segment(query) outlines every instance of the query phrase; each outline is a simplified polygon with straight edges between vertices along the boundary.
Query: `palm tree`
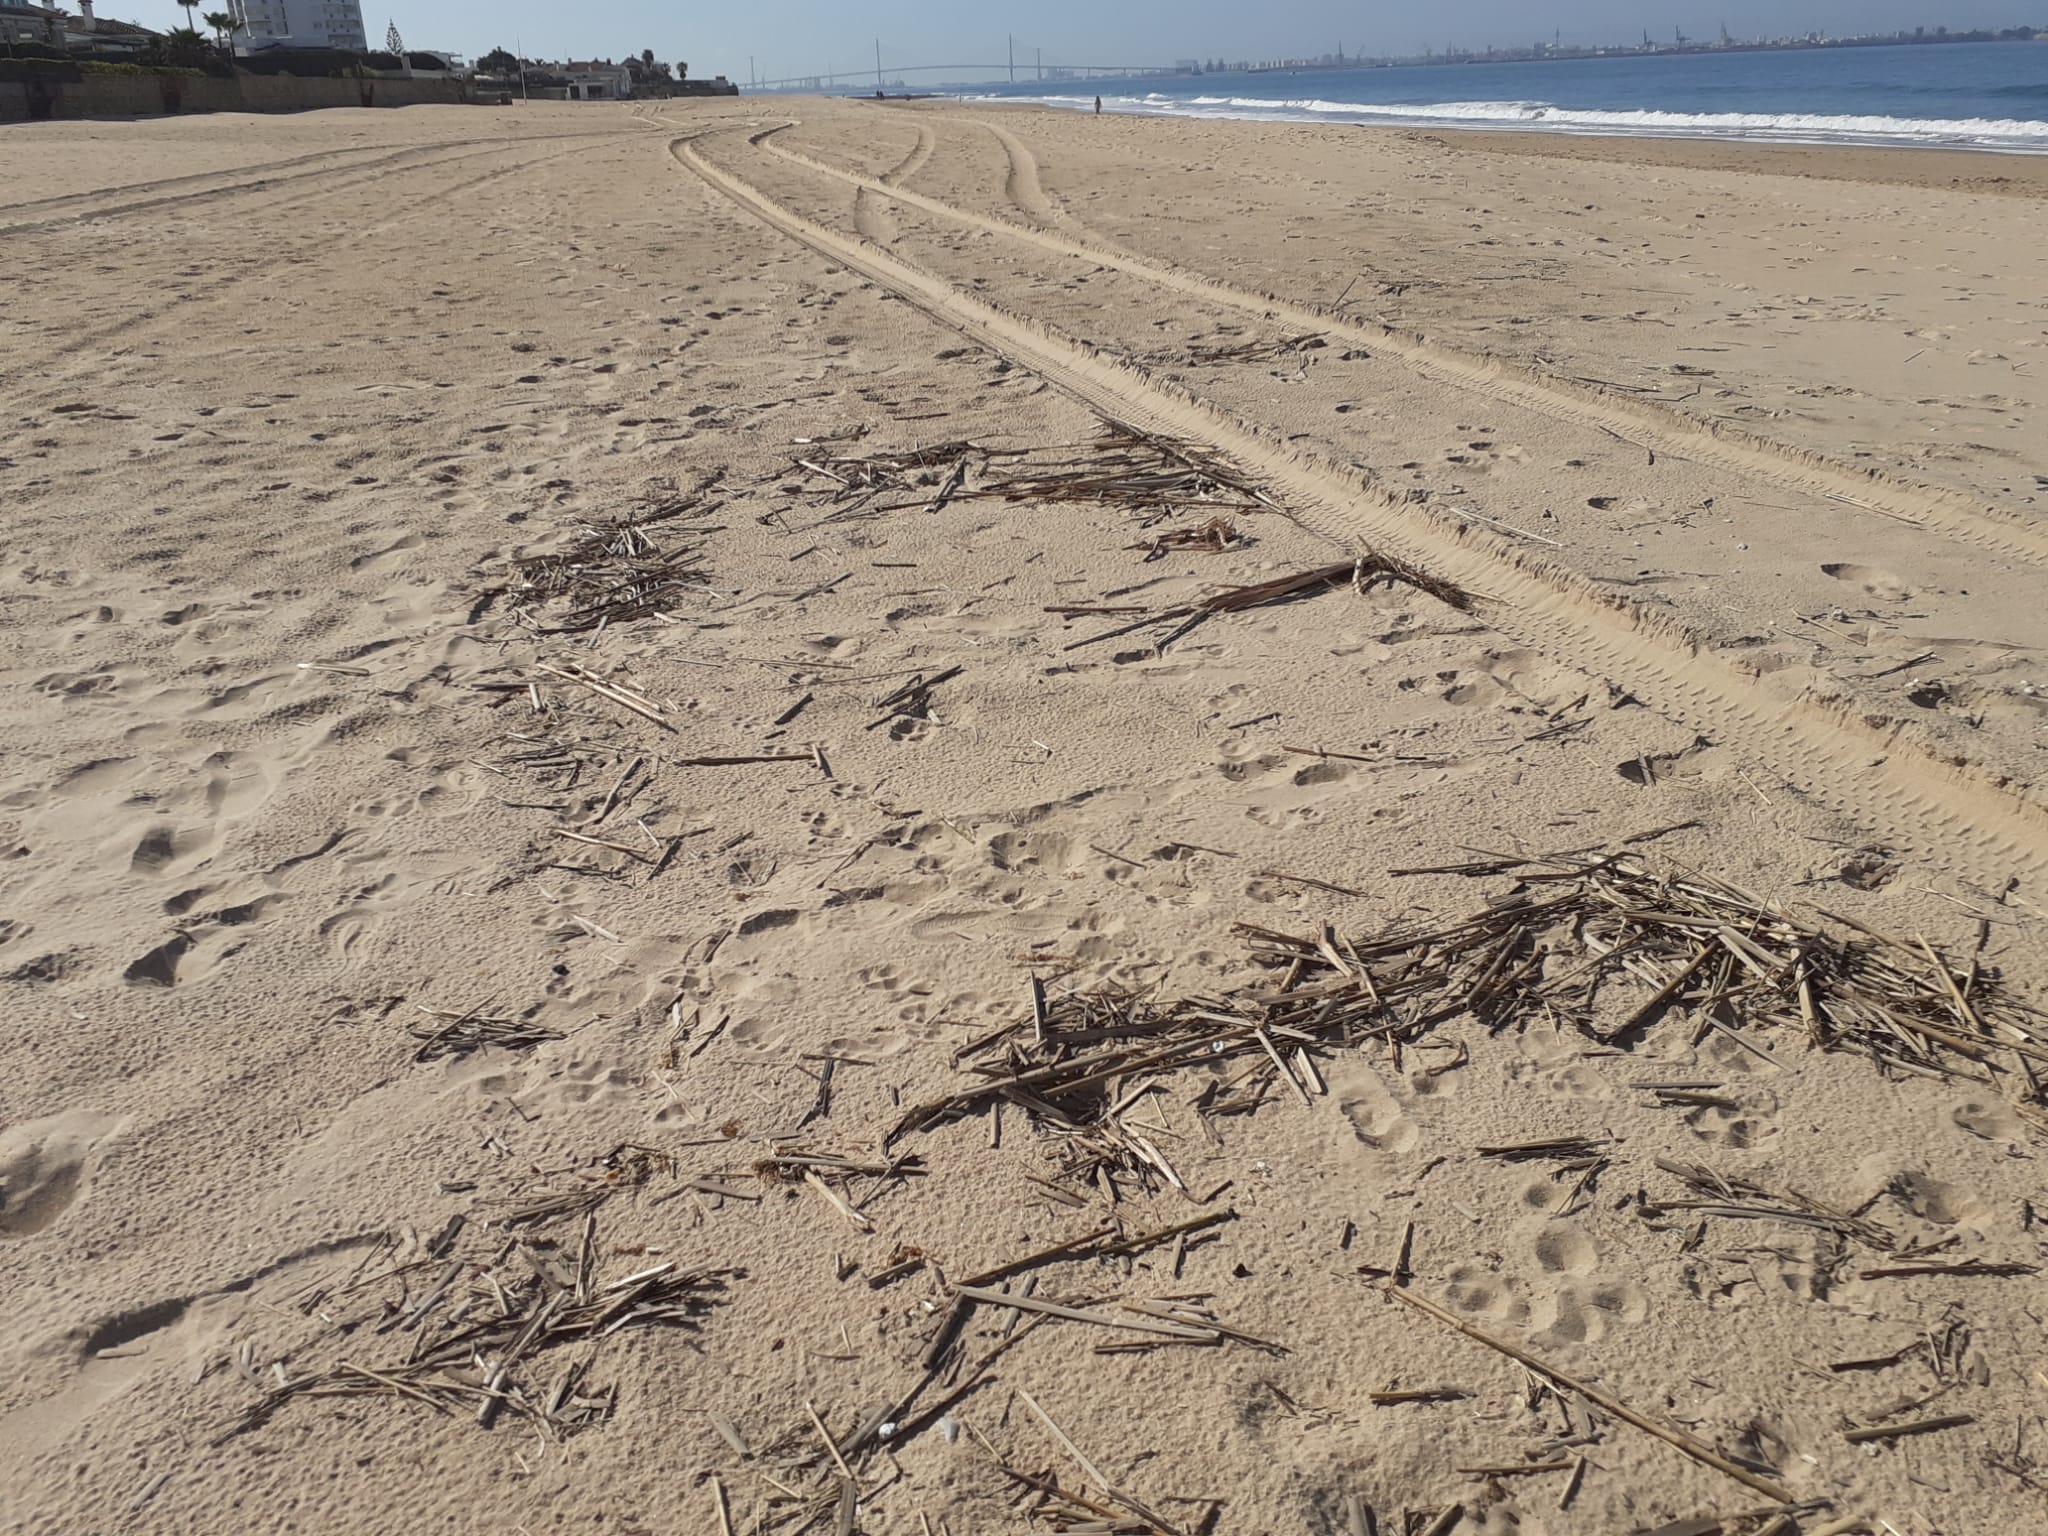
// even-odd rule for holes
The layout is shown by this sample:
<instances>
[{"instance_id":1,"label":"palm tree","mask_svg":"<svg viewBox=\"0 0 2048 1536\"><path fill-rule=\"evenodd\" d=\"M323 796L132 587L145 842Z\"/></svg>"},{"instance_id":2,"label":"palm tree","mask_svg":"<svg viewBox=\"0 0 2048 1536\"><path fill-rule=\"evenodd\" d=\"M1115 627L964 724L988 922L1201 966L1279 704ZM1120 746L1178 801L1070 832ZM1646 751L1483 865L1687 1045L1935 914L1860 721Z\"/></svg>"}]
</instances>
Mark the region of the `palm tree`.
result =
<instances>
[{"instance_id":1,"label":"palm tree","mask_svg":"<svg viewBox=\"0 0 2048 1536\"><path fill-rule=\"evenodd\" d=\"M218 64L219 54L196 29L189 26L173 30L155 41L145 55L145 62L185 69L203 70Z\"/></svg>"},{"instance_id":2,"label":"palm tree","mask_svg":"<svg viewBox=\"0 0 2048 1536\"><path fill-rule=\"evenodd\" d=\"M228 37L236 29L237 23L236 18L227 11L208 12L202 18L215 32L223 51L227 51L229 47Z\"/></svg>"},{"instance_id":3,"label":"palm tree","mask_svg":"<svg viewBox=\"0 0 2048 1536\"><path fill-rule=\"evenodd\" d=\"M176 0L185 10L188 18L185 30L197 33L192 23L193 14L203 0Z\"/></svg>"}]
</instances>

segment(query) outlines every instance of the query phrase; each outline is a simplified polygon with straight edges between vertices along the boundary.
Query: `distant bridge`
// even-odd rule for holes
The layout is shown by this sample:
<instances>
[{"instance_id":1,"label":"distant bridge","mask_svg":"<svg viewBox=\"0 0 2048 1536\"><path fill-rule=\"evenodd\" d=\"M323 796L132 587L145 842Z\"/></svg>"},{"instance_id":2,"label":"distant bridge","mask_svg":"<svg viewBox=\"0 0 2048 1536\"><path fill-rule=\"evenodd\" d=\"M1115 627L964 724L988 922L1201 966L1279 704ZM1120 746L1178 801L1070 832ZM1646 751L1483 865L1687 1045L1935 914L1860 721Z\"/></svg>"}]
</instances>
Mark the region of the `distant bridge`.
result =
<instances>
[{"instance_id":1,"label":"distant bridge","mask_svg":"<svg viewBox=\"0 0 2048 1536\"><path fill-rule=\"evenodd\" d=\"M758 90L795 89L816 89L841 83L880 86L883 75L893 79L914 74L973 74L991 81L1007 78L1009 83L1031 82L1055 84L1054 72L1062 79L1113 76L1149 76L1174 74L1173 68L1156 64L1139 66L1051 64L1014 65L1008 62L891 66L884 70L868 68L751 81L750 88Z\"/></svg>"}]
</instances>

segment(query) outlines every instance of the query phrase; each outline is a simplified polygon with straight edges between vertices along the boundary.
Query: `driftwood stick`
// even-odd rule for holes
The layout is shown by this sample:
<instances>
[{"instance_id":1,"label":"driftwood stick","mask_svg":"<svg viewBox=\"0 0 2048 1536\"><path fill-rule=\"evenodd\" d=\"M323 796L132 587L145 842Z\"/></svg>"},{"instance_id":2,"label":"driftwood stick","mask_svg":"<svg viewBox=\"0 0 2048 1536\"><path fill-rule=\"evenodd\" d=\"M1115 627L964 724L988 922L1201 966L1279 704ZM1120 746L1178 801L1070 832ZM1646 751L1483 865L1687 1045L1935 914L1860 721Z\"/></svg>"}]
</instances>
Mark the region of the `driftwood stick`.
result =
<instances>
[{"instance_id":1,"label":"driftwood stick","mask_svg":"<svg viewBox=\"0 0 2048 1536\"><path fill-rule=\"evenodd\" d=\"M1449 1310L1407 1289L1387 1286L1386 1293L1399 1302L1504 1355L1621 1420L1665 1442L1700 1464L1705 1465L1782 1504L1795 1503L1793 1495L1779 1484L1752 1471L1696 1439L1628 1406L1616 1397L1566 1374L1543 1360L1460 1319Z\"/></svg>"},{"instance_id":2,"label":"driftwood stick","mask_svg":"<svg viewBox=\"0 0 2048 1536\"><path fill-rule=\"evenodd\" d=\"M964 1278L956 1283L956 1287L983 1287L1038 1266L1071 1257L1091 1258L1135 1254L1174 1238L1194 1233L1236 1219L1236 1209L1228 1209L1125 1239L1103 1242L1116 1236L1116 1227L1105 1225L1078 1237Z\"/></svg>"},{"instance_id":3,"label":"driftwood stick","mask_svg":"<svg viewBox=\"0 0 2048 1536\"><path fill-rule=\"evenodd\" d=\"M1136 1318L1120 1318L1094 1313L1028 1296L972 1287L956 1287L956 1295L971 1301L995 1307L1004 1307L1112 1328L1204 1343L1217 1343L1222 1336L1218 1330Z\"/></svg>"},{"instance_id":4,"label":"driftwood stick","mask_svg":"<svg viewBox=\"0 0 2048 1536\"><path fill-rule=\"evenodd\" d=\"M956 1286L987 1286L1026 1270L1087 1250L1103 1238L1114 1235L1115 1227L1104 1225L1078 1237L977 1273L958 1281Z\"/></svg>"},{"instance_id":5,"label":"driftwood stick","mask_svg":"<svg viewBox=\"0 0 2048 1536\"><path fill-rule=\"evenodd\" d=\"M536 670L566 681L575 683L647 719L665 731L674 732L676 728L652 705L603 680L580 670L566 670L544 663L537 663Z\"/></svg>"},{"instance_id":6,"label":"driftwood stick","mask_svg":"<svg viewBox=\"0 0 2048 1536\"><path fill-rule=\"evenodd\" d=\"M1947 1429L1966 1426L1975 1422L1974 1414L1960 1413L1905 1423L1859 1429L1847 1432L1844 1438L1849 1444L1864 1444Z\"/></svg>"},{"instance_id":7,"label":"driftwood stick","mask_svg":"<svg viewBox=\"0 0 2048 1536\"><path fill-rule=\"evenodd\" d=\"M1019 1387L1016 1394L1040 1420L1098 1488L1113 1495L1114 1485L1073 1442L1027 1390Z\"/></svg>"}]
</instances>

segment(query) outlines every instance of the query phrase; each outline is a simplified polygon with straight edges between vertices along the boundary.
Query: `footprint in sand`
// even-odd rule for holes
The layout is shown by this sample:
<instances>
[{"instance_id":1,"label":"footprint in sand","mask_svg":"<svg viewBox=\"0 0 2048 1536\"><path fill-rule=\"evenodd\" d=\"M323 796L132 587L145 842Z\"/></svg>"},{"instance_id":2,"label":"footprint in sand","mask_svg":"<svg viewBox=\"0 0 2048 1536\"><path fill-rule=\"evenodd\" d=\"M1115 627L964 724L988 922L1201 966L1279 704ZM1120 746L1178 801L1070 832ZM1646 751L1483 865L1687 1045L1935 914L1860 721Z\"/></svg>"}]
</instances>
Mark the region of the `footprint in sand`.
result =
<instances>
[{"instance_id":1,"label":"footprint in sand","mask_svg":"<svg viewBox=\"0 0 2048 1536\"><path fill-rule=\"evenodd\" d=\"M1648 1317L1648 1301L1641 1289L1628 1282L1575 1280L1557 1283L1553 1291L1538 1297L1530 1309L1531 1340L1540 1346L1554 1348L1568 1345L1599 1343L1613 1327L1639 1324Z\"/></svg>"},{"instance_id":2,"label":"footprint in sand","mask_svg":"<svg viewBox=\"0 0 2048 1536\"><path fill-rule=\"evenodd\" d=\"M123 680L118 670L108 670L73 673L57 672L38 678L32 686L35 692L78 700L109 698L121 690Z\"/></svg>"},{"instance_id":3,"label":"footprint in sand","mask_svg":"<svg viewBox=\"0 0 2048 1536\"><path fill-rule=\"evenodd\" d=\"M1545 1227L1538 1235L1533 1245L1533 1254L1540 1268L1548 1274L1583 1277L1592 1274L1598 1263L1598 1251L1591 1238L1577 1228L1561 1223L1554 1223Z\"/></svg>"},{"instance_id":4,"label":"footprint in sand","mask_svg":"<svg viewBox=\"0 0 2048 1536\"><path fill-rule=\"evenodd\" d=\"M1454 665L1436 672L1431 681L1404 680L1402 687L1432 692L1445 703L1468 708L1501 707L1522 712L1556 710L1584 700L1599 690L1589 678L1529 650L1485 650L1454 658Z\"/></svg>"},{"instance_id":5,"label":"footprint in sand","mask_svg":"<svg viewBox=\"0 0 2048 1536\"><path fill-rule=\"evenodd\" d=\"M1608 1078L1589 1064L1577 1061L1559 1061L1534 1057L1512 1062L1507 1069L1508 1082L1521 1085L1539 1100L1565 1099L1599 1101L1611 1100L1617 1095Z\"/></svg>"},{"instance_id":6,"label":"footprint in sand","mask_svg":"<svg viewBox=\"0 0 2048 1536\"><path fill-rule=\"evenodd\" d=\"M2024 1143L2028 1137L2027 1124L2007 1101L1991 1099L1970 1099L1959 1104L1951 1111L1951 1118L1958 1127L1972 1135L1994 1142Z\"/></svg>"},{"instance_id":7,"label":"footprint in sand","mask_svg":"<svg viewBox=\"0 0 2048 1536\"><path fill-rule=\"evenodd\" d=\"M244 947L249 938L240 931L263 920L266 911L290 898L263 890L244 889L238 893L203 886L179 892L163 904L167 915L183 919L169 937L131 961L123 970L122 979L131 986L174 987L202 980ZM207 910L193 911L204 903Z\"/></svg>"},{"instance_id":8,"label":"footprint in sand","mask_svg":"<svg viewBox=\"0 0 2048 1536\"><path fill-rule=\"evenodd\" d=\"M1983 1198L1965 1186L1939 1179L1920 1171L1905 1171L1895 1175L1889 1182L1888 1192L1892 1198L1917 1218L1939 1227L1965 1226L1982 1230L1992 1221L1994 1212Z\"/></svg>"},{"instance_id":9,"label":"footprint in sand","mask_svg":"<svg viewBox=\"0 0 2048 1536\"><path fill-rule=\"evenodd\" d=\"M483 790L474 771L459 766L417 771L413 785L392 794L381 794L355 803L349 810L352 817L367 821L400 820L417 815L440 818L461 814L478 800ZM387 757L409 767L402 753L391 753Z\"/></svg>"},{"instance_id":10,"label":"footprint in sand","mask_svg":"<svg viewBox=\"0 0 2048 1536\"><path fill-rule=\"evenodd\" d=\"M882 962L861 968L857 973L857 978L865 989L883 993L888 999L905 998L928 998L936 992L936 984L931 981L907 977L896 964Z\"/></svg>"},{"instance_id":11,"label":"footprint in sand","mask_svg":"<svg viewBox=\"0 0 2048 1536\"><path fill-rule=\"evenodd\" d=\"M722 1011L729 1009L732 1020L725 1037L733 1044L756 1052L778 1049L790 1036L793 1014L806 989L796 976L785 973L760 974L744 968L722 970L713 980ZM721 963L735 954L736 940L720 948Z\"/></svg>"},{"instance_id":12,"label":"footprint in sand","mask_svg":"<svg viewBox=\"0 0 2048 1536\"><path fill-rule=\"evenodd\" d=\"M1334 762L1302 763L1299 758L1261 754L1219 763L1216 769L1225 779L1249 792L1238 798L1246 818L1258 826L1271 829L1316 822L1324 815L1322 804L1358 786L1360 772L1350 765Z\"/></svg>"},{"instance_id":13,"label":"footprint in sand","mask_svg":"<svg viewBox=\"0 0 2048 1536\"><path fill-rule=\"evenodd\" d=\"M86 1192L101 1148L116 1132L120 1123L111 1117L84 1111L74 1111L19 1124L0 1134L0 1239L31 1238L53 1226Z\"/></svg>"},{"instance_id":14,"label":"footprint in sand","mask_svg":"<svg viewBox=\"0 0 2048 1536\"><path fill-rule=\"evenodd\" d=\"M1744 1102L1733 1108L1723 1105L1708 1105L1686 1112L1685 1121L1688 1131L1703 1142L1738 1150L1752 1149L1766 1144L1780 1133L1774 1118L1778 1099L1767 1090L1755 1090L1746 1095Z\"/></svg>"},{"instance_id":15,"label":"footprint in sand","mask_svg":"<svg viewBox=\"0 0 2048 1536\"><path fill-rule=\"evenodd\" d=\"M989 858L996 868L1007 873L1065 873L1076 866L1072 856L1072 840L1061 834L1043 831L1013 831L1002 832L988 843Z\"/></svg>"},{"instance_id":16,"label":"footprint in sand","mask_svg":"<svg viewBox=\"0 0 2048 1536\"><path fill-rule=\"evenodd\" d=\"M626 1102L637 1098L647 1087L638 1076L619 1067L581 1060L570 1062L559 1075L525 1092L528 1105L578 1107Z\"/></svg>"},{"instance_id":17,"label":"footprint in sand","mask_svg":"<svg viewBox=\"0 0 2048 1536\"><path fill-rule=\"evenodd\" d=\"M350 562L350 569L355 570L373 569L395 562L396 557L420 546L423 541L419 534L410 534L380 549L354 557Z\"/></svg>"},{"instance_id":18,"label":"footprint in sand","mask_svg":"<svg viewBox=\"0 0 2048 1536\"><path fill-rule=\"evenodd\" d=\"M147 829L137 841L126 845L126 871L137 876L162 877L183 873L206 863L220 847L219 834L211 827L181 828L160 821Z\"/></svg>"},{"instance_id":19,"label":"footprint in sand","mask_svg":"<svg viewBox=\"0 0 2048 1536\"><path fill-rule=\"evenodd\" d=\"M1902 578L1881 568L1848 563L1824 563L1819 567L1823 574L1856 587L1869 597L1890 602L1902 602L1914 595Z\"/></svg>"},{"instance_id":20,"label":"footprint in sand","mask_svg":"<svg viewBox=\"0 0 2048 1536\"><path fill-rule=\"evenodd\" d=\"M1396 1155L1412 1151L1421 1139L1421 1132L1387 1084L1367 1064L1355 1063L1329 1076L1329 1086L1358 1143L1374 1152Z\"/></svg>"},{"instance_id":21,"label":"footprint in sand","mask_svg":"<svg viewBox=\"0 0 2048 1536\"><path fill-rule=\"evenodd\" d=\"M252 754L224 750L207 758L202 767L207 777L202 799L209 814L221 818L240 818L258 809L269 798L275 783L274 771L265 760Z\"/></svg>"},{"instance_id":22,"label":"footprint in sand","mask_svg":"<svg viewBox=\"0 0 2048 1536\"><path fill-rule=\"evenodd\" d=\"M1495 1322L1522 1326L1528 1321L1530 1307L1511 1283L1499 1275L1476 1265L1462 1264L1451 1268L1446 1277L1445 1298L1454 1310Z\"/></svg>"},{"instance_id":23,"label":"footprint in sand","mask_svg":"<svg viewBox=\"0 0 2048 1536\"><path fill-rule=\"evenodd\" d=\"M65 771L45 787L26 786L0 798L0 810L16 811L61 809L81 826L99 826L120 793L144 774L143 766L128 757L109 757L90 760Z\"/></svg>"},{"instance_id":24,"label":"footprint in sand","mask_svg":"<svg viewBox=\"0 0 2048 1536\"><path fill-rule=\"evenodd\" d=\"M1547 1223L1524 1248L1530 1267L1507 1275L1473 1262L1454 1267L1447 1276L1447 1299L1456 1310L1529 1329L1531 1341L1546 1349L1567 1349L1574 1345L1597 1343L1615 1327L1639 1325L1649 1314L1648 1295L1631 1283L1601 1277L1599 1249L1587 1234L1564 1222Z\"/></svg>"},{"instance_id":25,"label":"footprint in sand","mask_svg":"<svg viewBox=\"0 0 2048 1536\"><path fill-rule=\"evenodd\" d=\"M197 943L189 933L180 931L128 964L123 973L123 979L131 985L167 987L175 986L179 978L179 969Z\"/></svg>"},{"instance_id":26,"label":"footprint in sand","mask_svg":"<svg viewBox=\"0 0 2048 1536\"><path fill-rule=\"evenodd\" d=\"M340 910L318 923L318 932L331 944L340 959L352 960L364 944L381 930L390 915L406 902L406 896L396 875L387 874L343 900Z\"/></svg>"}]
</instances>

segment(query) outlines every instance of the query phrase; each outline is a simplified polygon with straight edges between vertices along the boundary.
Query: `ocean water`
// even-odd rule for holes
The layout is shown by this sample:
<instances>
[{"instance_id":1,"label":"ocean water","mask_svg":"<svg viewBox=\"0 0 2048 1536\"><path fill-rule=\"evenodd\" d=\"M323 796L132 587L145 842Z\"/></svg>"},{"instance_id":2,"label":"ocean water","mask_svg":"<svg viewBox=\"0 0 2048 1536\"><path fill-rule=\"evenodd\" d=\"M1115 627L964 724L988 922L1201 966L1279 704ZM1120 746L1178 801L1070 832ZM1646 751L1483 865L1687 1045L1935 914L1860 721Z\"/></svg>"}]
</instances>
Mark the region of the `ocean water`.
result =
<instances>
[{"instance_id":1,"label":"ocean water","mask_svg":"<svg viewBox=\"0 0 2048 1536\"><path fill-rule=\"evenodd\" d=\"M1887 144L2048 153L2048 41L1695 54L1367 69L1318 70L986 87L966 94L983 99L1021 99L1089 111L1099 91L1107 111L1160 115L1800 142Z\"/></svg>"}]
</instances>

